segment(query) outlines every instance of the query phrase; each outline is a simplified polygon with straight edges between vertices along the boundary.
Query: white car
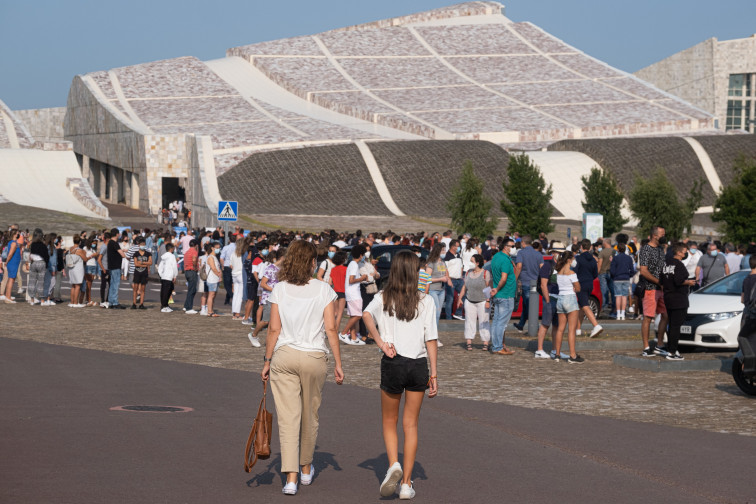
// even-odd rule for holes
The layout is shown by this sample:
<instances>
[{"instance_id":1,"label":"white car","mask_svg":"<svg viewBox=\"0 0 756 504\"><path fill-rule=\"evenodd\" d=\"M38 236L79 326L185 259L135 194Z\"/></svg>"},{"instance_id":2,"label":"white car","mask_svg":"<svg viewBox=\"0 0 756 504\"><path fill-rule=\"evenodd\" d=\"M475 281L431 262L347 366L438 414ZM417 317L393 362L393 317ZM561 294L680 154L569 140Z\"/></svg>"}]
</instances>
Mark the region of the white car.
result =
<instances>
[{"instance_id":1,"label":"white car","mask_svg":"<svg viewBox=\"0 0 756 504\"><path fill-rule=\"evenodd\" d=\"M709 348L738 349L737 336L740 330L742 313L745 306L741 303L741 296L744 279L750 274L750 269L734 273L708 285L689 296L689 306L686 318L681 328L680 345L705 347Z\"/></svg>"}]
</instances>

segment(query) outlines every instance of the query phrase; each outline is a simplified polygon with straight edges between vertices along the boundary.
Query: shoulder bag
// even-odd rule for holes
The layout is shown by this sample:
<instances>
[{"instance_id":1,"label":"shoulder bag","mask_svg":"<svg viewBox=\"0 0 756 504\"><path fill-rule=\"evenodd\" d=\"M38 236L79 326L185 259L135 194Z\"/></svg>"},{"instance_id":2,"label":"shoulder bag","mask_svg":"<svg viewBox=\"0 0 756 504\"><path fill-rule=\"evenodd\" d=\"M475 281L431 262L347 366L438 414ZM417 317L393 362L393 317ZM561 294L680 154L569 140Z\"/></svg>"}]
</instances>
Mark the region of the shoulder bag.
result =
<instances>
[{"instance_id":1,"label":"shoulder bag","mask_svg":"<svg viewBox=\"0 0 756 504\"><path fill-rule=\"evenodd\" d=\"M250 433L246 444L245 453L245 461L244 466L245 472L249 472L258 459L269 459L271 452L270 448L272 433L272 420L273 416L271 412L267 411L266 406L267 380L263 384L263 395Z\"/></svg>"}]
</instances>

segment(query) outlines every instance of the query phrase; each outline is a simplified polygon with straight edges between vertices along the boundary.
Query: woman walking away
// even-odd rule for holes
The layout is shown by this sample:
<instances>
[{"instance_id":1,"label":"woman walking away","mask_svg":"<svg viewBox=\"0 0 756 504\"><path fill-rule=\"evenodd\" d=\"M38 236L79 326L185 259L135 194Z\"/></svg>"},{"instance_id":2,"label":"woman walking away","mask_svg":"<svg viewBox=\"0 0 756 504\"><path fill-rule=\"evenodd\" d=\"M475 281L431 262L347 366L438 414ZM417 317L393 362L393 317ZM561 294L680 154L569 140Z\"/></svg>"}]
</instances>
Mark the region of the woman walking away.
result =
<instances>
[{"instance_id":1,"label":"woman walking away","mask_svg":"<svg viewBox=\"0 0 756 504\"><path fill-rule=\"evenodd\" d=\"M79 235L74 235L73 240L74 245L68 252L66 256L66 266L68 270L68 276L71 287L71 302L68 307L77 308L81 308L86 305L80 303L80 299L81 287L84 282L86 254L84 250L80 248L81 238Z\"/></svg>"},{"instance_id":2,"label":"woman walking away","mask_svg":"<svg viewBox=\"0 0 756 504\"><path fill-rule=\"evenodd\" d=\"M271 304L271 317L268 330L262 377L263 381L270 379L276 407L281 453L281 471L286 474L286 483L283 489L283 494L292 495L298 492L297 477L299 472L301 485L311 485L316 471L312 463L318 432L318 414L322 399L322 391L326 377L328 348L325 343L326 335L335 360L334 374L336 383L341 384L344 378L341 363L339 341L336 328L333 302L337 295L325 282L312 278L316 267L316 247L305 240L297 240L289 247L278 274L279 283L274 287L269 300Z\"/></svg>"},{"instance_id":3,"label":"woman walking away","mask_svg":"<svg viewBox=\"0 0 756 504\"><path fill-rule=\"evenodd\" d=\"M584 359L576 353L576 330L578 322L578 314L579 308L576 293L580 291L580 286L576 273L570 268L575 255L570 251L566 251L560 258L556 265L559 293L557 301L557 309L559 324L554 340L554 360L559 361L561 354L561 346L565 325L568 325L568 334L569 354L568 363L583 363Z\"/></svg>"},{"instance_id":4,"label":"woman walking away","mask_svg":"<svg viewBox=\"0 0 756 504\"><path fill-rule=\"evenodd\" d=\"M418 445L418 419L425 392L429 388L429 398L435 397L438 391L437 378L437 343L436 308L432 298L418 291L418 279L419 259L409 251L400 251L393 259L385 289L378 293L365 311L364 319L370 335L384 353L381 362L381 398L383 434L389 464L389 468L380 488L380 496L387 497L393 495L400 480L401 484L399 495L400 499L412 499L415 495L411 478ZM405 403L402 422L404 431L403 466L398 462L398 439L397 426L401 396L405 391Z\"/></svg>"},{"instance_id":5,"label":"woman walking away","mask_svg":"<svg viewBox=\"0 0 756 504\"><path fill-rule=\"evenodd\" d=\"M33 232L30 248L30 259L31 263L29 273L28 293L30 297L29 303L33 305L40 304L46 296L44 289L45 276L49 261L49 250L44 241L44 235L41 229L37 228Z\"/></svg>"},{"instance_id":6,"label":"woman walking away","mask_svg":"<svg viewBox=\"0 0 756 504\"><path fill-rule=\"evenodd\" d=\"M490 340L490 304L489 299L491 283L490 273L483 269L485 261L482 255L474 254L471 259L474 265L473 269L467 272L464 279L464 285L459 295L459 303L464 298L465 318L465 331L466 347L467 351L472 351L472 344L476 331L476 320L478 321L481 340L483 341L483 350L487 352Z\"/></svg>"}]
</instances>

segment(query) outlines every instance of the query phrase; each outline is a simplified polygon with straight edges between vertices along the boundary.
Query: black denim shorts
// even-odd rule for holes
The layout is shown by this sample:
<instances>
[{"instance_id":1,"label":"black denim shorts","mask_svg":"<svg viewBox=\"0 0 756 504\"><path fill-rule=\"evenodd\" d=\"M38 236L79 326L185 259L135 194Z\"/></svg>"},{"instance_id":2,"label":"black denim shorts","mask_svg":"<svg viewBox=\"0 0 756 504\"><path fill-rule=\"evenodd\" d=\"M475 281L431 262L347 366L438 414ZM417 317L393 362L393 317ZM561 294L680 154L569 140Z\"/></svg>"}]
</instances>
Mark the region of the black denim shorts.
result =
<instances>
[{"instance_id":1,"label":"black denim shorts","mask_svg":"<svg viewBox=\"0 0 756 504\"><path fill-rule=\"evenodd\" d=\"M405 390L423 392L428 389L429 374L427 358L412 359L397 354L393 359L383 355L381 362L381 383L380 388L386 392L392 394L401 394Z\"/></svg>"}]
</instances>

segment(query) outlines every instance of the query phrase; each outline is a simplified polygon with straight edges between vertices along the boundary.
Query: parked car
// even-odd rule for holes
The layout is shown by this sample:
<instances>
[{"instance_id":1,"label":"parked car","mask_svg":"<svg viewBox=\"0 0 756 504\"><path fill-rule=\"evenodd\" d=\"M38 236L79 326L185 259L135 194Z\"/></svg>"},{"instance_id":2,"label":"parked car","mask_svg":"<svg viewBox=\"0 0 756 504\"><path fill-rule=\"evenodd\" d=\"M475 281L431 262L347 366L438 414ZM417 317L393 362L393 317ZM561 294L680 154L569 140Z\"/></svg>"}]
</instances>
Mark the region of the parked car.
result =
<instances>
[{"instance_id":1,"label":"parked car","mask_svg":"<svg viewBox=\"0 0 756 504\"><path fill-rule=\"evenodd\" d=\"M732 274L708 285L689 296L689 303L688 314L681 328L680 345L714 348L738 349L737 336L740 330L742 312L744 307L740 300L744 280L750 274L750 270L744 270Z\"/></svg>"}]
</instances>

